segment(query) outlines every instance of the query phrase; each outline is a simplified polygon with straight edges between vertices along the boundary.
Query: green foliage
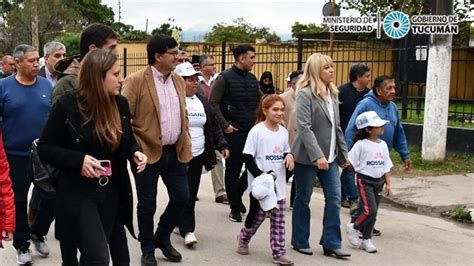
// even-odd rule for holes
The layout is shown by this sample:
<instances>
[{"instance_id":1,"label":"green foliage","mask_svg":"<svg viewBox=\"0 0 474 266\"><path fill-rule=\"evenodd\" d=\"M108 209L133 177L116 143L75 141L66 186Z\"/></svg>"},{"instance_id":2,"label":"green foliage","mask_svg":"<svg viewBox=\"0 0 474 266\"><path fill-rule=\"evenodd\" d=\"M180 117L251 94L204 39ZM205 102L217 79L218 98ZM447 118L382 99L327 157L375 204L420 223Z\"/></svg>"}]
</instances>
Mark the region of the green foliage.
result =
<instances>
[{"instance_id":1,"label":"green foliage","mask_svg":"<svg viewBox=\"0 0 474 266\"><path fill-rule=\"evenodd\" d=\"M378 11L380 11L382 17L383 17L392 11L400 11L411 16L415 15L432 14L431 5L433 0L394 0L390 1L384 0L373 0L347 1L343 0L341 6L343 9L356 10L363 15L374 14ZM459 34L453 36L453 44L459 46L466 46L469 38L469 25L473 21L470 13L474 11L474 4L470 4L470 1L464 0L453 0L454 4L453 9L453 14L457 14L460 21L458 24L459 26Z\"/></svg>"},{"instance_id":2,"label":"green foliage","mask_svg":"<svg viewBox=\"0 0 474 266\"><path fill-rule=\"evenodd\" d=\"M458 220L462 222L466 222L470 223L471 221L471 216L469 211L466 207L466 206L459 205L451 211L451 213L450 217L454 219Z\"/></svg>"},{"instance_id":3,"label":"green foliage","mask_svg":"<svg viewBox=\"0 0 474 266\"><path fill-rule=\"evenodd\" d=\"M304 34L313 34L318 33L325 32L325 28L321 26L317 26L315 23L303 24L302 24L297 21L291 26L292 36L293 38L297 38L299 35Z\"/></svg>"},{"instance_id":4,"label":"green foliage","mask_svg":"<svg viewBox=\"0 0 474 266\"><path fill-rule=\"evenodd\" d=\"M112 9L106 5L101 4L101 0L37 0L38 30L40 46L49 41L53 40L57 36L64 32L80 32L83 27L96 22L108 25L112 25L114 20L114 13ZM32 7L31 0L3 1L0 0L0 37L0 53L10 53L15 46L21 43L32 44L32 32L31 28L32 16ZM127 25L123 25L125 30Z\"/></svg>"},{"instance_id":5,"label":"green foliage","mask_svg":"<svg viewBox=\"0 0 474 266\"><path fill-rule=\"evenodd\" d=\"M167 23L163 23L158 27L154 29L153 28L151 35L162 34L172 36L173 30L176 30L180 32L183 30L181 28L175 25L173 25L174 21L175 21L174 18L168 18L168 22Z\"/></svg>"},{"instance_id":6,"label":"green foliage","mask_svg":"<svg viewBox=\"0 0 474 266\"><path fill-rule=\"evenodd\" d=\"M448 126L468 128L474 128L474 124L470 114L474 113L474 105L467 103L460 104L450 103L449 107L449 111L448 115L451 117L448 121ZM407 115L407 119L402 120L405 122L423 124L424 114L424 109L417 110L417 101L409 101L408 104ZM402 99L397 99L396 103L398 107L400 118L402 114ZM459 113L456 116L455 113ZM463 120L462 117L466 117Z\"/></svg>"},{"instance_id":7,"label":"green foliage","mask_svg":"<svg viewBox=\"0 0 474 266\"><path fill-rule=\"evenodd\" d=\"M280 42L281 40L279 36L275 32L271 32L268 27L256 27L251 24L247 22L242 18L238 18L233 21L234 25L227 25L224 23L217 23L212 27L211 31L205 34L204 38L206 42L220 42L224 41L233 42L255 42L256 39L264 39L268 42Z\"/></svg>"},{"instance_id":8,"label":"green foliage","mask_svg":"<svg viewBox=\"0 0 474 266\"><path fill-rule=\"evenodd\" d=\"M54 40L63 43L66 47L66 51L68 55L76 55L80 53L80 49L79 45L80 39L80 34L78 33L69 33L65 32L55 38Z\"/></svg>"},{"instance_id":9,"label":"green foliage","mask_svg":"<svg viewBox=\"0 0 474 266\"><path fill-rule=\"evenodd\" d=\"M128 33L134 29L135 28L131 25L125 24L121 22L114 22L111 26L113 30L117 32L119 35L123 35Z\"/></svg>"},{"instance_id":10,"label":"green foliage","mask_svg":"<svg viewBox=\"0 0 474 266\"><path fill-rule=\"evenodd\" d=\"M398 153L394 150L390 151L390 156L393 162L394 166L392 170L394 176L402 176L408 174L415 176L435 176L455 174L459 174L474 173L474 156L462 154L449 154L445 161L430 161L422 160L421 151L420 147L409 147L410 153L410 157L412 161L412 171L407 173L403 169L403 163Z\"/></svg>"},{"instance_id":11,"label":"green foliage","mask_svg":"<svg viewBox=\"0 0 474 266\"><path fill-rule=\"evenodd\" d=\"M114 13L112 8L105 5L101 4L102 0L64 0L70 9L74 10L76 16L76 22L82 26L86 26L93 23L102 23L108 25L112 25L114 21Z\"/></svg>"},{"instance_id":12,"label":"green foliage","mask_svg":"<svg viewBox=\"0 0 474 266\"><path fill-rule=\"evenodd\" d=\"M139 30L132 30L127 33L121 36L121 40L130 41L144 41L148 40L149 36L146 32Z\"/></svg>"}]
</instances>

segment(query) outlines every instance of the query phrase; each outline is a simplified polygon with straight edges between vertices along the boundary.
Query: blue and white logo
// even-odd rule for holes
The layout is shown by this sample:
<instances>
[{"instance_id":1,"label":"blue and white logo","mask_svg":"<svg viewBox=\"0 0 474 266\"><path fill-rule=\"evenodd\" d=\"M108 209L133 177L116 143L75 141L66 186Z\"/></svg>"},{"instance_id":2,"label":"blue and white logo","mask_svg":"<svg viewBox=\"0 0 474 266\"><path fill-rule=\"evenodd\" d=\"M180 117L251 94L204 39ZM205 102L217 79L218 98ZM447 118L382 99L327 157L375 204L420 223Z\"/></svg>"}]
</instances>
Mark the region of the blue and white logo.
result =
<instances>
[{"instance_id":1,"label":"blue and white logo","mask_svg":"<svg viewBox=\"0 0 474 266\"><path fill-rule=\"evenodd\" d=\"M408 33L410 29L411 24L408 15L402 12L398 11L392 11L386 16L385 17L383 21L383 28L386 34L391 38L396 39L400 39L406 36Z\"/></svg>"}]
</instances>

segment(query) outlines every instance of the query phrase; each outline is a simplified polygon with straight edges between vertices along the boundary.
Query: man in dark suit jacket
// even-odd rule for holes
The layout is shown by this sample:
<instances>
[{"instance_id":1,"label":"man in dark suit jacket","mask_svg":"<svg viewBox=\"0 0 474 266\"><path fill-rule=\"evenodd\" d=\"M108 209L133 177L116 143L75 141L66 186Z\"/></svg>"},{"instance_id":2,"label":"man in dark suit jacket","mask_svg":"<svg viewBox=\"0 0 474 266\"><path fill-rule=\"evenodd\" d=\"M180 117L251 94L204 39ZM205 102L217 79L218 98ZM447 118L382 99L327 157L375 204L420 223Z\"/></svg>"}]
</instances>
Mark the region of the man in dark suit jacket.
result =
<instances>
[{"instance_id":1,"label":"man in dark suit jacket","mask_svg":"<svg viewBox=\"0 0 474 266\"><path fill-rule=\"evenodd\" d=\"M44 50L44 54L45 64L40 70L39 75L47 79L52 84L53 88L58 79L58 75L55 70L55 66L57 62L65 58L66 54L66 47L61 42L52 41L45 44L43 48Z\"/></svg>"},{"instance_id":2,"label":"man in dark suit jacket","mask_svg":"<svg viewBox=\"0 0 474 266\"><path fill-rule=\"evenodd\" d=\"M2 68L0 72L0 79L7 77L11 75L15 72L15 63L14 58L10 55L6 55L2 57L2 62L1 60L2 66Z\"/></svg>"}]
</instances>

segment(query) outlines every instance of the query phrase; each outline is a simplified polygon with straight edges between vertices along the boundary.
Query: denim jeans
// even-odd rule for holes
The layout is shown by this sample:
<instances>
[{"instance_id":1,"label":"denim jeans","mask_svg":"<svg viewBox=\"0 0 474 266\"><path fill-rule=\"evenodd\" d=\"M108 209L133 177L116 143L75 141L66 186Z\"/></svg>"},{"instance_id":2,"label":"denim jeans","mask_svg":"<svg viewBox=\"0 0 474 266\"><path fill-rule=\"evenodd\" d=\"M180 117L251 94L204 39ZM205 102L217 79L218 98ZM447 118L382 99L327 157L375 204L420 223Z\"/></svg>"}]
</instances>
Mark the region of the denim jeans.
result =
<instances>
[{"instance_id":1,"label":"denim jeans","mask_svg":"<svg viewBox=\"0 0 474 266\"><path fill-rule=\"evenodd\" d=\"M142 253L153 253L155 249L155 243L159 242L167 244L170 243L170 235L175 226L177 225L184 209L189 199L189 193L186 164L179 162L177 158L176 147L174 144L169 146L164 146L162 156L159 161L153 164L147 164L145 170L140 173L136 173L136 165L132 161L131 165L135 180L138 200L137 211L139 234L138 238L140 242ZM161 176L168 192L169 200L168 204L161 217L155 235L153 231L154 227L154 222L153 218L156 210L157 190L157 184L159 176Z\"/></svg>"},{"instance_id":2,"label":"denim jeans","mask_svg":"<svg viewBox=\"0 0 474 266\"><path fill-rule=\"evenodd\" d=\"M7 159L10 166L10 176L12 183L12 188L14 192L14 198L16 213L16 229L13 240L13 246L17 249L24 247L24 248L28 248L30 244L29 242L30 238L30 230L27 221L27 198L29 189L32 182L32 170L29 156L16 156L7 154Z\"/></svg>"},{"instance_id":3,"label":"denim jeans","mask_svg":"<svg viewBox=\"0 0 474 266\"><path fill-rule=\"evenodd\" d=\"M341 175L342 195L341 199L343 200L347 199L351 202L357 201L358 197L357 193L357 189L354 172L348 168L347 168L342 171Z\"/></svg>"},{"instance_id":4,"label":"denim jeans","mask_svg":"<svg viewBox=\"0 0 474 266\"><path fill-rule=\"evenodd\" d=\"M340 215L341 191L341 185L337 163L334 162L329 164L329 170L318 170L315 165L306 165L295 163L294 174L294 182L296 182L296 192L292 216L292 238L291 242L293 247L301 249L310 248L309 242L311 213L309 205L316 177L319 178L323 191L325 199L325 203L323 221L323 230L320 243L323 247L330 249L341 249Z\"/></svg>"}]
</instances>

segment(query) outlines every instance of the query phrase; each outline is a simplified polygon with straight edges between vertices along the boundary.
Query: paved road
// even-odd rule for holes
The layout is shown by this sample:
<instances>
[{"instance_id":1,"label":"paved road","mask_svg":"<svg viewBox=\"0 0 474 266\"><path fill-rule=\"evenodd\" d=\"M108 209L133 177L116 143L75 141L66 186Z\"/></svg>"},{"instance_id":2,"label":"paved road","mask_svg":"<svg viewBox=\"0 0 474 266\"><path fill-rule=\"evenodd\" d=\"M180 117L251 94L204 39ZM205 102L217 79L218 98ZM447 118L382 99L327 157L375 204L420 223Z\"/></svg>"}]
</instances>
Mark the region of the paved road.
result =
<instances>
[{"instance_id":1,"label":"paved road","mask_svg":"<svg viewBox=\"0 0 474 266\"><path fill-rule=\"evenodd\" d=\"M321 192L317 190L313 195L311 204L312 216L312 232L310 240L315 254L310 256L300 254L291 249L290 243L291 231L291 210L287 210L287 241L288 255L294 260L296 265L349 265L410 265L474 265L474 232L472 226L464 226L439 218L426 216L402 211L385 205L380 210L377 224L377 228L382 231L383 235L374 239L374 243L380 251L375 254L369 254L361 250L350 248L343 230L343 246L352 253L352 257L347 261L322 256L322 250L318 243L321 231L323 200ZM180 265L271 265L271 252L269 242L269 222L266 220L250 244L250 255L243 256L236 253L236 236L243 224L230 222L227 217L229 210L228 205L214 203L210 174L205 174L203 178L199 195L200 200L197 204L197 226L196 235L199 242L194 249L189 249L184 246L183 241L178 235L173 234L172 238L175 248L182 252L183 260ZM51 249L51 255L47 258L40 258L34 250L34 265L60 265L60 258L58 242L54 239L52 230L48 236L48 243ZM16 265L15 252L10 243L6 243L6 248L0 251L0 265ZM129 239L130 252L132 257L132 265L140 265L140 254L139 243L133 239ZM163 210L167 197L165 186L160 181L158 198L159 206L159 214ZM159 265L179 265L167 261L158 249L156 253ZM347 209L343 209L342 214L343 225L349 221L349 215ZM154 219L158 221L158 213Z\"/></svg>"}]
</instances>

